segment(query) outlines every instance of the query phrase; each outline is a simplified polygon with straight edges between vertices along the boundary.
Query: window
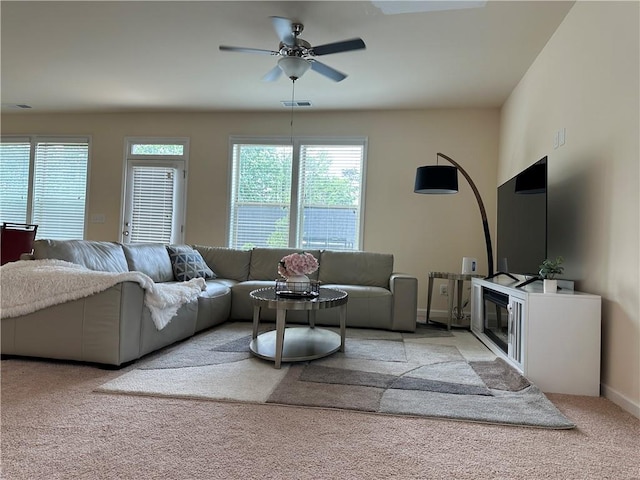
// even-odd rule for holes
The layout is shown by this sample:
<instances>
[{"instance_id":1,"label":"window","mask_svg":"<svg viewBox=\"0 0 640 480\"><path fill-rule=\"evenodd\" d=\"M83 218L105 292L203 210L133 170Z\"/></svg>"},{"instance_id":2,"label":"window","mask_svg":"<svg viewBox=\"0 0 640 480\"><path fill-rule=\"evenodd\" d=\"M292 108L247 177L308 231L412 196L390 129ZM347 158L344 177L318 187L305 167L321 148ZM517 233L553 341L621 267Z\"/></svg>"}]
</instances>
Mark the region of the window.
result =
<instances>
[{"instance_id":1,"label":"window","mask_svg":"<svg viewBox=\"0 0 640 480\"><path fill-rule=\"evenodd\" d=\"M125 182L125 193L122 234L120 239L124 243L182 243L184 239L184 215L186 192L186 176L188 153L188 139L169 139L163 138L141 139L131 138L126 141Z\"/></svg>"},{"instance_id":2,"label":"window","mask_svg":"<svg viewBox=\"0 0 640 480\"><path fill-rule=\"evenodd\" d=\"M57 137L3 137L0 146L0 217L3 222L28 223L38 224L38 238L61 239L84 239L89 158L89 139L85 137L79 138Z\"/></svg>"},{"instance_id":3,"label":"window","mask_svg":"<svg viewBox=\"0 0 640 480\"><path fill-rule=\"evenodd\" d=\"M229 246L236 248L269 247L286 247L341 250L359 250L362 246L362 227L366 146L366 139L306 139L252 139L231 137L231 194L229 220Z\"/></svg>"}]
</instances>

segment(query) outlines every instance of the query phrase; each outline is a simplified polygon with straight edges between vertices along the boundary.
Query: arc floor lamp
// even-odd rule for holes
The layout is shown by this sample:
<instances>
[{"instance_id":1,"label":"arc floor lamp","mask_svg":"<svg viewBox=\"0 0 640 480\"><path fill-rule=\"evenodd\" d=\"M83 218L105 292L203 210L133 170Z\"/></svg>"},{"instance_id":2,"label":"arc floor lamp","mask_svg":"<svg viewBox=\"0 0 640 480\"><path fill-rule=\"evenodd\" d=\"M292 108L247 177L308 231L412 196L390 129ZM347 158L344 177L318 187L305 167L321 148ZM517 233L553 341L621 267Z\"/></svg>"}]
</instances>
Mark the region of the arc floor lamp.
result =
<instances>
[{"instance_id":1,"label":"arc floor lamp","mask_svg":"<svg viewBox=\"0 0 640 480\"><path fill-rule=\"evenodd\" d=\"M468 182L476 198L480 211L483 227L486 245L488 268L488 278L494 275L492 246L486 211L478 190L476 186L468 174L458 163L448 156L442 153L437 153L437 157L442 157L454 166L442 165L434 165L419 167L416 172L414 192L424 194L452 194L458 192L458 180L457 173L459 170Z\"/></svg>"}]
</instances>

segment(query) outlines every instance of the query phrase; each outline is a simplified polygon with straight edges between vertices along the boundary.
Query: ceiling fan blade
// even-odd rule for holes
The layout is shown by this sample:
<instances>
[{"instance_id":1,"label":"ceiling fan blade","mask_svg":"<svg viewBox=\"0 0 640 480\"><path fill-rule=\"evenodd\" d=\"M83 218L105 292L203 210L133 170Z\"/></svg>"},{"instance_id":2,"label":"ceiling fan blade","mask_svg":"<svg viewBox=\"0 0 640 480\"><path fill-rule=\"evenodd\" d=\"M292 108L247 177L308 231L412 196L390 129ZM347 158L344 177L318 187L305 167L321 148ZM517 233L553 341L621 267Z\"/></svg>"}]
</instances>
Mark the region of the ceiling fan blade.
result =
<instances>
[{"instance_id":1,"label":"ceiling fan blade","mask_svg":"<svg viewBox=\"0 0 640 480\"><path fill-rule=\"evenodd\" d=\"M256 54L273 55L279 55L279 52L268 50L251 48L239 47L220 45L218 50L225 51L235 52L248 53Z\"/></svg>"},{"instance_id":2,"label":"ceiling fan blade","mask_svg":"<svg viewBox=\"0 0 640 480\"><path fill-rule=\"evenodd\" d=\"M280 65L277 65L273 68L262 77L262 81L268 82L272 82L277 80L282 74L282 69L278 66Z\"/></svg>"},{"instance_id":3,"label":"ceiling fan blade","mask_svg":"<svg viewBox=\"0 0 640 480\"><path fill-rule=\"evenodd\" d=\"M272 16L271 18L273 26L275 30L277 35L281 42L288 46L295 46L295 38L293 32L292 20L282 17Z\"/></svg>"},{"instance_id":4,"label":"ceiling fan blade","mask_svg":"<svg viewBox=\"0 0 640 480\"><path fill-rule=\"evenodd\" d=\"M352 39L318 46L311 47L310 54L318 56L349 51L354 50L365 49L366 46L363 40L359 38Z\"/></svg>"},{"instance_id":5,"label":"ceiling fan blade","mask_svg":"<svg viewBox=\"0 0 640 480\"><path fill-rule=\"evenodd\" d=\"M313 59L310 59L311 69L318 73L327 77L337 82L341 81L347 77L347 75L323 63L317 61Z\"/></svg>"}]
</instances>

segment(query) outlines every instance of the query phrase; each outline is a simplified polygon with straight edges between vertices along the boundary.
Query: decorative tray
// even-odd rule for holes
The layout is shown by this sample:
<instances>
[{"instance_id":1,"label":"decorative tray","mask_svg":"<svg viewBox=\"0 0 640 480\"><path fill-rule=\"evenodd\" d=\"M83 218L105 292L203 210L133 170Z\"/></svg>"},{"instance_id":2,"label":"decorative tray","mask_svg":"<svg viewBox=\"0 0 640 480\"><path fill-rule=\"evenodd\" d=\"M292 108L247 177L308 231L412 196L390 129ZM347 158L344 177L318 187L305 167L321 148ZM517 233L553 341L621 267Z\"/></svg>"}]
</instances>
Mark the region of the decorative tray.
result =
<instances>
[{"instance_id":1,"label":"decorative tray","mask_svg":"<svg viewBox=\"0 0 640 480\"><path fill-rule=\"evenodd\" d=\"M296 282L281 280L276 280L275 291L276 296L284 298L299 299L308 299L317 298L319 295L319 282L312 280L304 282Z\"/></svg>"},{"instance_id":2,"label":"decorative tray","mask_svg":"<svg viewBox=\"0 0 640 480\"><path fill-rule=\"evenodd\" d=\"M281 290L275 292L278 297L296 299L308 299L317 298L320 293L312 291L298 292L286 290Z\"/></svg>"}]
</instances>

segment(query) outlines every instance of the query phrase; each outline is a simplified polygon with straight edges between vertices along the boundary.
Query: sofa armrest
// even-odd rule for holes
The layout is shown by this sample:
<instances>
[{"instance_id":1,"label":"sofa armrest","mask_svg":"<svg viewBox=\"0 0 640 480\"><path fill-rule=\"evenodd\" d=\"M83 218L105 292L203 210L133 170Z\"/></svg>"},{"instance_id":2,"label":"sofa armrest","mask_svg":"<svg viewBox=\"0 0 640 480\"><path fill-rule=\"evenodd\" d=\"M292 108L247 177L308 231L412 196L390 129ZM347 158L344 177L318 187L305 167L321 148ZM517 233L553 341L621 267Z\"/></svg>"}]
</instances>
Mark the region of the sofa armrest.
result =
<instances>
[{"instance_id":1,"label":"sofa armrest","mask_svg":"<svg viewBox=\"0 0 640 480\"><path fill-rule=\"evenodd\" d=\"M103 291L78 299L45 308L22 316L2 319L0 324L2 349L3 354L92 362L117 366L140 357L140 318L142 314L144 291L136 282L121 282Z\"/></svg>"},{"instance_id":2,"label":"sofa armrest","mask_svg":"<svg viewBox=\"0 0 640 480\"><path fill-rule=\"evenodd\" d=\"M398 273L393 273L390 278L390 289L393 295L392 316L393 314L392 325L392 330L412 332L416 330L417 314L417 299L418 283L417 278L406 274Z\"/></svg>"}]
</instances>

